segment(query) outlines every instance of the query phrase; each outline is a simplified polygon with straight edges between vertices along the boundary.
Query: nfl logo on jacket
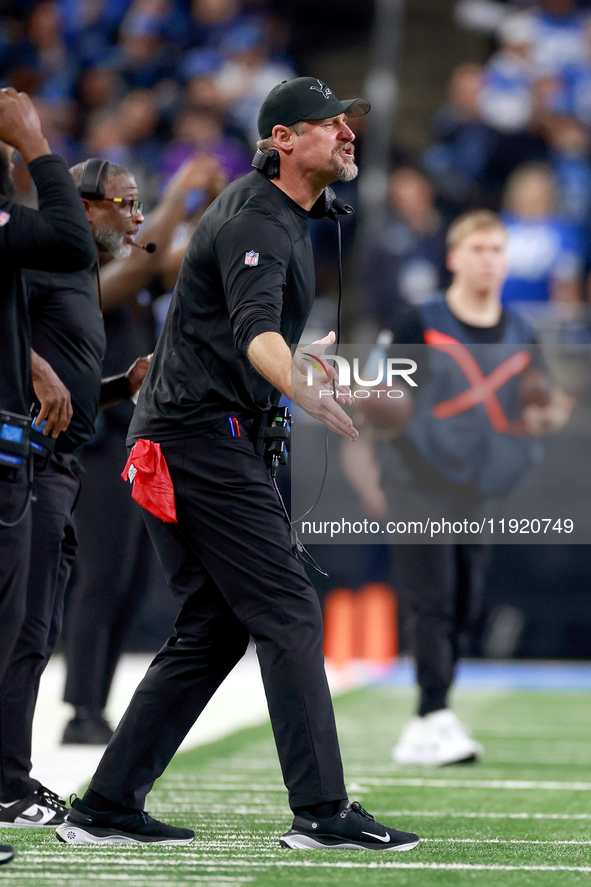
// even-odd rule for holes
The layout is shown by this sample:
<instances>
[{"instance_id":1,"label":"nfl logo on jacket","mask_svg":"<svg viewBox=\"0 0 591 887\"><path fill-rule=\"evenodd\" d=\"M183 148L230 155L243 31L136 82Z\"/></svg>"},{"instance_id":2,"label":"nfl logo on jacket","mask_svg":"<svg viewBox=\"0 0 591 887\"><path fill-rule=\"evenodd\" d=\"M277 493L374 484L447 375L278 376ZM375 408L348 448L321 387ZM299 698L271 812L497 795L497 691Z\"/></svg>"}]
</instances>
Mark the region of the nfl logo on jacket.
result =
<instances>
[{"instance_id":1,"label":"nfl logo on jacket","mask_svg":"<svg viewBox=\"0 0 591 887\"><path fill-rule=\"evenodd\" d=\"M250 251L245 253L245 264L253 267L258 265L259 259L259 253L252 251Z\"/></svg>"}]
</instances>

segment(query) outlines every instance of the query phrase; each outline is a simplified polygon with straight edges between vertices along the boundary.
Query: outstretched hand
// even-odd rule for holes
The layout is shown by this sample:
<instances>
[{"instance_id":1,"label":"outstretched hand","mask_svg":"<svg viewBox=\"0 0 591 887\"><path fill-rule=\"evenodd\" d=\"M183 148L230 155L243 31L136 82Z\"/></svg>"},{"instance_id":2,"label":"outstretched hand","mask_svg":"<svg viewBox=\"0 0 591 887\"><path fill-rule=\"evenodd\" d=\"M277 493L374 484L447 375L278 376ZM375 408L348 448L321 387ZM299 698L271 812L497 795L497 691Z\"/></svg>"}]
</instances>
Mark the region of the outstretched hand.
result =
<instances>
[{"instance_id":1,"label":"outstretched hand","mask_svg":"<svg viewBox=\"0 0 591 887\"><path fill-rule=\"evenodd\" d=\"M326 349L335 343L336 339L335 331L331 331L328 335L302 348L296 349L293 360L295 367L306 379L311 368L313 378L326 384L332 392L334 383L334 394L337 401L344 404L352 404L353 400L350 388L340 384L334 367L323 360ZM320 358L322 362L320 370L314 366L314 362L309 358Z\"/></svg>"},{"instance_id":2,"label":"outstretched hand","mask_svg":"<svg viewBox=\"0 0 591 887\"><path fill-rule=\"evenodd\" d=\"M331 430L352 440L356 440L359 434L350 417L334 399L331 382L323 382L318 378L312 379L312 385L308 385L307 378L295 368L292 378L291 398L293 402L305 410L308 414L322 422Z\"/></svg>"},{"instance_id":3,"label":"outstretched hand","mask_svg":"<svg viewBox=\"0 0 591 887\"><path fill-rule=\"evenodd\" d=\"M359 435L353 424L352 420L338 403L352 404L351 392L348 386L339 384L334 367L322 360L327 347L334 344L336 337L333 330L328 335L304 348L296 350L292 364L291 397L292 401L305 410L308 414L321 421L331 430L353 441L357 439ZM321 361L320 367L315 363L315 358Z\"/></svg>"}]
</instances>

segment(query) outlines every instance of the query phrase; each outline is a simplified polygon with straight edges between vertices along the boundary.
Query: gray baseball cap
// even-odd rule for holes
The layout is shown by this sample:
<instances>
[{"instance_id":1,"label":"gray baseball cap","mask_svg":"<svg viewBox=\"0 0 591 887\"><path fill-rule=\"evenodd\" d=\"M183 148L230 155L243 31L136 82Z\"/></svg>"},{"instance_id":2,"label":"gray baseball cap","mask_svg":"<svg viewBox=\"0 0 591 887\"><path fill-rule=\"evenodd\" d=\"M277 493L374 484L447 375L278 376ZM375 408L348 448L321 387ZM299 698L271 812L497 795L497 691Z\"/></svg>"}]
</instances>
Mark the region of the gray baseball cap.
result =
<instances>
[{"instance_id":1,"label":"gray baseball cap","mask_svg":"<svg viewBox=\"0 0 591 887\"><path fill-rule=\"evenodd\" d=\"M289 81L285 81L273 88L266 98L261 108L258 119L258 129L261 139L271 136L273 127L278 124L289 126L301 120L318 120L336 117L343 113L350 117L362 116L368 113L371 107L369 100L361 98L339 101L327 85L318 79L310 77L302 77Z\"/></svg>"}]
</instances>

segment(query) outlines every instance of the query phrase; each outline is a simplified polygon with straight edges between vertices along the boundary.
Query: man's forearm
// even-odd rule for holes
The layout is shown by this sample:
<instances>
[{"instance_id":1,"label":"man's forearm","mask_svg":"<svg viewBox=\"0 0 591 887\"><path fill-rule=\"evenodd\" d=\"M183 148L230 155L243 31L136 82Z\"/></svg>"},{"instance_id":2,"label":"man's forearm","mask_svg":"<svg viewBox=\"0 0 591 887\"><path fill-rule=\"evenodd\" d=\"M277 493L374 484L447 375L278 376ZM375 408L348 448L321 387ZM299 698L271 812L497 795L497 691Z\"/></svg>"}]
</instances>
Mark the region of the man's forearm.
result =
<instances>
[{"instance_id":1,"label":"man's forearm","mask_svg":"<svg viewBox=\"0 0 591 887\"><path fill-rule=\"evenodd\" d=\"M254 369L283 394L291 399L291 384L292 362L290 349L281 335L275 332L264 332L255 337L249 345L247 356Z\"/></svg>"}]
</instances>

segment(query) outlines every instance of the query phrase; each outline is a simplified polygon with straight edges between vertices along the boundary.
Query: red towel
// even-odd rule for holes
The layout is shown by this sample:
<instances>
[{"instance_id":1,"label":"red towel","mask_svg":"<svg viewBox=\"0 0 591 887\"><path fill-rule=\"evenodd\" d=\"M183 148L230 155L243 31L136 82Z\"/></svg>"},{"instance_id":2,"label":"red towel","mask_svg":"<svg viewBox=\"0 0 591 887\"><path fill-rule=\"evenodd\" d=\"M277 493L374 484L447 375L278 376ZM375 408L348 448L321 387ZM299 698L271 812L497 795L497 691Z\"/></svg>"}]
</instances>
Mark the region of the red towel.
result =
<instances>
[{"instance_id":1,"label":"red towel","mask_svg":"<svg viewBox=\"0 0 591 887\"><path fill-rule=\"evenodd\" d=\"M132 497L144 508L157 517L166 522L174 523L178 522L172 480L164 457L161 451L160 444L144 439L139 439L132 449L124 470L121 476L125 480L129 479L132 484Z\"/></svg>"}]
</instances>

